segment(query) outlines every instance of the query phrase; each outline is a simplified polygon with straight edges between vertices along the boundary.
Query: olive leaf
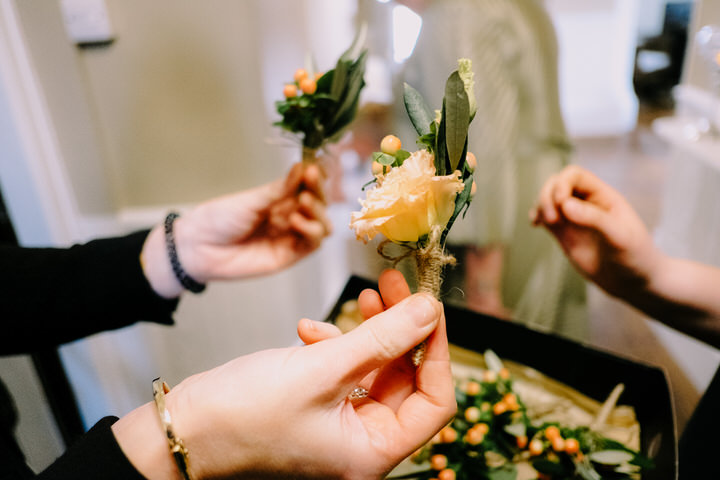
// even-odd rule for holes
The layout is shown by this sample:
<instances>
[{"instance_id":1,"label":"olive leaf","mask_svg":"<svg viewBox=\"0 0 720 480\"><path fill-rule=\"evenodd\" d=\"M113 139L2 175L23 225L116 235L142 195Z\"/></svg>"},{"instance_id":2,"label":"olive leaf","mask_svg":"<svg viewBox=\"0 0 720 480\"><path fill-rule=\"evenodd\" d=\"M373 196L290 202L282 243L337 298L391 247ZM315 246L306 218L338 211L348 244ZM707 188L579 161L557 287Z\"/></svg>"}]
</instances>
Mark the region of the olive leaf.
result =
<instances>
[{"instance_id":1,"label":"olive leaf","mask_svg":"<svg viewBox=\"0 0 720 480\"><path fill-rule=\"evenodd\" d=\"M450 172L455 171L460 163L467 136L470 118L468 97L465 88L464 84L458 72L454 71L447 80L445 91L443 114L443 120L446 124L445 131L445 139Z\"/></svg>"},{"instance_id":2,"label":"olive leaf","mask_svg":"<svg viewBox=\"0 0 720 480\"><path fill-rule=\"evenodd\" d=\"M354 59L358 56L366 41L367 34L368 28L367 24L363 22L360 27L356 33L352 42L349 48L341 55L340 60L342 61L346 61Z\"/></svg>"},{"instance_id":3,"label":"olive leaf","mask_svg":"<svg viewBox=\"0 0 720 480\"><path fill-rule=\"evenodd\" d=\"M588 457L593 462L605 465L620 465L629 462L635 458L633 454L624 450L603 450L601 451L596 451L589 454Z\"/></svg>"},{"instance_id":4,"label":"olive leaf","mask_svg":"<svg viewBox=\"0 0 720 480\"><path fill-rule=\"evenodd\" d=\"M430 125L434 122L434 116L422 96L418 91L408 84L404 82L404 91L403 98L406 110L411 121L419 136L424 136L431 133L431 129Z\"/></svg>"},{"instance_id":5,"label":"olive leaf","mask_svg":"<svg viewBox=\"0 0 720 480\"><path fill-rule=\"evenodd\" d=\"M494 351L488 349L483 353L484 360L489 370L496 372L500 372L504 367L502 360L500 359Z\"/></svg>"},{"instance_id":6,"label":"olive leaf","mask_svg":"<svg viewBox=\"0 0 720 480\"><path fill-rule=\"evenodd\" d=\"M447 162L446 130L447 127L445 117L445 102L443 99L442 113L435 140L434 161L436 169L436 175L443 176L441 175L446 175L447 170L446 166Z\"/></svg>"},{"instance_id":7,"label":"olive leaf","mask_svg":"<svg viewBox=\"0 0 720 480\"><path fill-rule=\"evenodd\" d=\"M456 219L463 210L468 207L471 199L471 194L473 179L471 175L464 180L464 188L456 197L454 211L441 236L441 243L444 242L451 227Z\"/></svg>"},{"instance_id":8,"label":"olive leaf","mask_svg":"<svg viewBox=\"0 0 720 480\"><path fill-rule=\"evenodd\" d=\"M504 429L506 432L516 437L526 435L527 431L526 430L526 425L523 423L514 423L505 426Z\"/></svg>"},{"instance_id":9,"label":"olive leaf","mask_svg":"<svg viewBox=\"0 0 720 480\"><path fill-rule=\"evenodd\" d=\"M381 152L373 152L372 157L373 161L377 162L382 165L392 165L395 161L395 157L391 155Z\"/></svg>"},{"instance_id":10,"label":"olive leaf","mask_svg":"<svg viewBox=\"0 0 720 480\"><path fill-rule=\"evenodd\" d=\"M360 55L347 74L348 80L344 96L333 118L333 123L352 111L353 117L358 103L359 97L359 93L365 84L363 77L367 55L367 50L364 50ZM338 130L346 125L340 125L334 130Z\"/></svg>"},{"instance_id":11,"label":"olive leaf","mask_svg":"<svg viewBox=\"0 0 720 480\"><path fill-rule=\"evenodd\" d=\"M487 476L488 480L516 480L517 476L517 468L514 464L510 464L496 469L492 469L487 472Z\"/></svg>"}]
</instances>

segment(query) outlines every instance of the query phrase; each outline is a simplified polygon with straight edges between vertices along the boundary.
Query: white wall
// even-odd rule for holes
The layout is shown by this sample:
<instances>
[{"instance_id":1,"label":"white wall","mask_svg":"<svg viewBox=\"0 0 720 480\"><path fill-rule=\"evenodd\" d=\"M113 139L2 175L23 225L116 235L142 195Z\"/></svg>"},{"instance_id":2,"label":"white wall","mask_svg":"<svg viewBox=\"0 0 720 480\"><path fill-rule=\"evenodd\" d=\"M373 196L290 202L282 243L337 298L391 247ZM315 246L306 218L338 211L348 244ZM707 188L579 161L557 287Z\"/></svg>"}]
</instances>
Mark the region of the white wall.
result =
<instances>
[{"instance_id":1,"label":"white wall","mask_svg":"<svg viewBox=\"0 0 720 480\"><path fill-rule=\"evenodd\" d=\"M634 59L637 42L638 0L546 0L545 3L557 32L561 105L568 132L572 137L611 136L629 132L636 125L638 104L632 85Z\"/></svg>"}]
</instances>

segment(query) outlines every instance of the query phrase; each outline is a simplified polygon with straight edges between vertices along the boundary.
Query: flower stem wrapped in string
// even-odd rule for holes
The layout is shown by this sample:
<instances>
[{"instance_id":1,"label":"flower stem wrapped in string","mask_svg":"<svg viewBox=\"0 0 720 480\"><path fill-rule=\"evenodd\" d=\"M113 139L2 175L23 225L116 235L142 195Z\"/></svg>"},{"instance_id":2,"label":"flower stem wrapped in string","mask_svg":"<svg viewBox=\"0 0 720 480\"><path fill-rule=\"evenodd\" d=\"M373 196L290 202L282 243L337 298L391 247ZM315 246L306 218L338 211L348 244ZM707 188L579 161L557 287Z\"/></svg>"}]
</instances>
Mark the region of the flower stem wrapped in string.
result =
<instances>
[{"instance_id":1,"label":"flower stem wrapped in string","mask_svg":"<svg viewBox=\"0 0 720 480\"><path fill-rule=\"evenodd\" d=\"M441 111L433 115L422 97L414 88L405 84L404 99L406 110L419 136L417 143L425 148L413 153L403 150L398 139L393 136L385 137L381 145L383 151L373 154L374 188L368 189L366 199L361 201L362 211L352 213L350 226L362 241L372 240L379 233L387 238L378 246L380 255L396 262L410 256L415 257L418 290L430 293L439 299L443 267L448 264L454 264L456 259L444 251L445 239L453 223L468 207L474 192L473 170L474 162L468 160L468 127L476 111L473 89L473 75L469 59L460 59L458 70L452 73L447 81ZM385 255L384 248L389 241L409 248L408 253L395 258ZM422 361L424 345L419 345L413 356L413 363L418 366Z\"/></svg>"}]
</instances>

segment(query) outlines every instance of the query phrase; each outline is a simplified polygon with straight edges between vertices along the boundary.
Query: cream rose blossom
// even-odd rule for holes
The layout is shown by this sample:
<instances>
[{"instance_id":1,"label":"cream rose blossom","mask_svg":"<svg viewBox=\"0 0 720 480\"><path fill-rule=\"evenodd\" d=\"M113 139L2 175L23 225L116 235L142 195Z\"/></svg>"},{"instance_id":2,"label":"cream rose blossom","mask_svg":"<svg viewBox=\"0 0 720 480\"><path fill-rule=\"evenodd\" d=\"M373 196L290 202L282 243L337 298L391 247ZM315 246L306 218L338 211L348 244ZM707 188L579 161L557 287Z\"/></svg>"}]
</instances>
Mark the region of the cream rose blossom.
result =
<instances>
[{"instance_id":1,"label":"cream rose blossom","mask_svg":"<svg viewBox=\"0 0 720 480\"><path fill-rule=\"evenodd\" d=\"M445 227L455 210L455 196L464 189L459 172L444 176L437 176L433 161L433 155L425 150L416 151L398 167L395 167L382 178L377 187L368 191L366 200L360 200L362 211L352 213L350 227L354 229L358 238L366 242L379 233L394 242L415 242L429 233L433 226Z\"/></svg>"}]
</instances>

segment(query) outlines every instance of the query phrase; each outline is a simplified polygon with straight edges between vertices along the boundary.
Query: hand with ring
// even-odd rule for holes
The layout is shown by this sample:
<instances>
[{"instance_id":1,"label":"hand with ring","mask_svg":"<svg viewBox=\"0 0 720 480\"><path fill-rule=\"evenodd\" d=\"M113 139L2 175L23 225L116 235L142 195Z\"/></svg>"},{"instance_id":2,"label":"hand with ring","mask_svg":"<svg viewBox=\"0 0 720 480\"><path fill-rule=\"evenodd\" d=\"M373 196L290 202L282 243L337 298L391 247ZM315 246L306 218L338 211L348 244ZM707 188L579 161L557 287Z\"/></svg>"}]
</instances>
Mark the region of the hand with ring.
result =
<instances>
[{"instance_id":1,"label":"hand with ring","mask_svg":"<svg viewBox=\"0 0 720 480\"><path fill-rule=\"evenodd\" d=\"M450 420L456 409L442 305L428 294L411 295L399 271L387 271L380 277L379 292L363 291L359 300L362 312L369 318L351 332L341 335L328 324L302 319L299 328L302 338L311 345L264 351L238 358L222 366L186 379L166 395L166 407L172 415L174 431L184 440L197 478L251 477L256 478L382 478L398 463L426 442ZM118 442L139 471L149 478L167 478L151 453L161 442L166 455L165 473L172 473L173 466L152 405L145 405L120 420L112 427ZM406 353L423 340L428 341L425 361L419 368L413 367ZM368 390L368 397L353 400L348 396L357 386Z\"/></svg>"}]
</instances>

